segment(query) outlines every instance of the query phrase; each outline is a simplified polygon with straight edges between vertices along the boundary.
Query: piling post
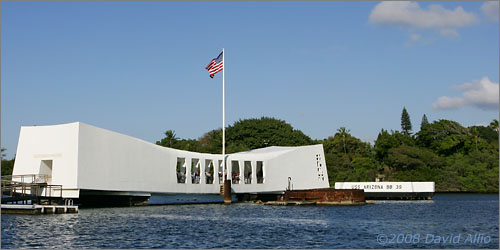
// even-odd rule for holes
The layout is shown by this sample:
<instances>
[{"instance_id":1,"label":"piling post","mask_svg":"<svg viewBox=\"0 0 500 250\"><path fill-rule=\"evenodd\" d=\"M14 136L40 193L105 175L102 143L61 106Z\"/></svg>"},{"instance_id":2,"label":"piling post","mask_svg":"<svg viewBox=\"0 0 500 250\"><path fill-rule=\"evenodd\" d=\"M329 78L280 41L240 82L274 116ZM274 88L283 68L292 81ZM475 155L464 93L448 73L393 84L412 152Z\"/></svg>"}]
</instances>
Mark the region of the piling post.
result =
<instances>
[{"instance_id":1,"label":"piling post","mask_svg":"<svg viewBox=\"0 0 500 250\"><path fill-rule=\"evenodd\" d=\"M231 180L224 180L224 203L227 204L231 204L232 201L231 196Z\"/></svg>"}]
</instances>

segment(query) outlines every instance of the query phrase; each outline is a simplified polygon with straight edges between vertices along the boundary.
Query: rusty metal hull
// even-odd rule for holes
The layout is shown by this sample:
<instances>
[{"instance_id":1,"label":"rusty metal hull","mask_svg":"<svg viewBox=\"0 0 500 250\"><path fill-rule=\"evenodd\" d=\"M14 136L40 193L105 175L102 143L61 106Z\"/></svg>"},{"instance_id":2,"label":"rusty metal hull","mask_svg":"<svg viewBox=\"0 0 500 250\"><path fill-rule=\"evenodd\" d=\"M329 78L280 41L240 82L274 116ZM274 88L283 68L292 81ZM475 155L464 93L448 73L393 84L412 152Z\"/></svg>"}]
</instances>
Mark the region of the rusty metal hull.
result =
<instances>
[{"instance_id":1,"label":"rusty metal hull","mask_svg":"<svg viewBox=\"0 0 500 250\"><path fill-rule=\"evenodd\" d=\"M231 193L231 180L225 180L224 183L224 203L226 204L230 204L232 202Z\"/></svg>"},{"instance_id":2,"label":"rusty metal hull","mask_svg":"<svg viewBox=\"0 0 500 250\"><path fill-rule=\"evenodd\" d=\"M341 202L364 203L365 201L365 194L363 190L355 189L342 189L325 188L321 189L299 190L286 190L283 196L283 201L308 201L315 202L318 204L322 203L327 204L331 203L333 204Z\"/></svg>"}]
</instances>

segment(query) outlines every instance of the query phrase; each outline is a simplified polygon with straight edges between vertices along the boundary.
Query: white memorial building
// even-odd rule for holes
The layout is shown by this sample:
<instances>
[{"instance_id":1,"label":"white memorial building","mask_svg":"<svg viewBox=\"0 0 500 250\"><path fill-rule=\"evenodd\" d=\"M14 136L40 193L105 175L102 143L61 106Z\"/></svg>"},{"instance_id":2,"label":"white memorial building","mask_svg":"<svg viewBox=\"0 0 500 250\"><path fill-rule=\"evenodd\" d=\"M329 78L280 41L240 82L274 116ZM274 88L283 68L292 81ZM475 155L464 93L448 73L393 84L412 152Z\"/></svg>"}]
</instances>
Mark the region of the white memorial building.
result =
<instances>
[{"instance_id":1,"label":"white memorial building","mask_svg":"<svg viewBox=\"0 0 500 250\"><path fill-rule=\"evenodd\" d=\"M222 154L212 154L191 152L164 147L125 135L79 122L65 124L46 126L25 126L21 127L13 175L33 175L46 176L47 184L62 185L62 197L76 199L86 196L128 196L147 197L146 201L150 204L161 204L203 202L222 202L223 198L220 193L224 173L231 181L232 194L281 194L287 189L304 189L329 188L329 183L322 144L317 145L294 147L270 147L226 155L227 172L222 169Z\"/></svg>"}]
</instances>

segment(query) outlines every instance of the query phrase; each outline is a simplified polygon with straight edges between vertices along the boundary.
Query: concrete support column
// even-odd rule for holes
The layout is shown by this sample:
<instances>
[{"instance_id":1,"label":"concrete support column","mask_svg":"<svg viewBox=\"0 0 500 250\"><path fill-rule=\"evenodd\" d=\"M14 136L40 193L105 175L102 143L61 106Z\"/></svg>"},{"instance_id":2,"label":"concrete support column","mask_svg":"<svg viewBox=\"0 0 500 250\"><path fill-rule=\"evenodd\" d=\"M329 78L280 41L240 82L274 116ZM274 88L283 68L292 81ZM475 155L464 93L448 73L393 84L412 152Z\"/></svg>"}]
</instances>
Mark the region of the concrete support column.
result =
<instances>
[{"instance_id":1,"label":"concrete support column","mask_svg":"<svg viewBox=\"0 0 500 250\"><path fill-rule=\"evenodd\" d=\"M205 173L206 167L206 159L201 159L201 157L199 161L200 165L199 163L200 169L199 168L200 178L200 184L204 184L206 183L205 179L206 179Z\"/></svg>"},{"instance_id":2,"label":"concrete support column","mask_svg":"<svg viewBox=\"0 0 500 250\"><path fill-rule=\"evenodd\" d=\"M217 178L217 182L219 185L223 185L224 183L224 169L222 165L223 163L222 159L217 159L216 162L217 170L216 168ZM223 180L219 181L219 168L222 168L222 171L221 169L223 176L222 174L222 179Z\"/></svg>"},{"instance_id":3,"label":"concrete support column","mask_svg":"<svg viewBox=\"0 0 500 250\"><path fill-rule=\"evenodd\" d=\"M186 168L186 184L192 184L191 166L192 162L192 158L187 158L186 156L185 160Z\"/></svg>"},{"instance_id":4,"label":"concrete support column","mask_svg":"<svg viewBox=\"0 0 500 250\"><path fill-rule=\"evenodd\" d=\"M250 184L256 184L257 182L257 176L256 172L257 168L257 161L251 161L252 167L252 183Z\"/></svg>"},{"instance_id":5,"label":"concrete support column","mask_svg":"<svg viewBox=\"0 0 500 250\"><path fill-rule=\"evenodd\" d=\"M240 160L238 160L239 166L239 173L240 171L239 175L240 179L239 184L244 184L244 161Z\"/></svg>"}]
</instances>

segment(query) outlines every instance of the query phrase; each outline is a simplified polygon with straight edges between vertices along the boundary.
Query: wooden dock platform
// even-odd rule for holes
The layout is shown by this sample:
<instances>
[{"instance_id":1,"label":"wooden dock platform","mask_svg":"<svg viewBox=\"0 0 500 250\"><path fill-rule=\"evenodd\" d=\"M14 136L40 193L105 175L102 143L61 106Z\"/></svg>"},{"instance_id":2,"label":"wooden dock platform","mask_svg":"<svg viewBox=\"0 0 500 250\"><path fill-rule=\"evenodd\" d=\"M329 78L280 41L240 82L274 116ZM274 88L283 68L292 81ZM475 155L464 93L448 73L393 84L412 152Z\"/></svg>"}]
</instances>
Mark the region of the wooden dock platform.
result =
<instances>
[{"instance_id":1,"label":"wooden dock platform","mask_svg":"<svg viewBox=\"0 0 500 250\"><path fill-rule=\"evenodd\" d=\"M7 204L1 204L1 214L33 214L31 215L39 214L55 214L74 213L78 213L78 206L56 205L29 205Z\"/></svg>"}]
</instances>

